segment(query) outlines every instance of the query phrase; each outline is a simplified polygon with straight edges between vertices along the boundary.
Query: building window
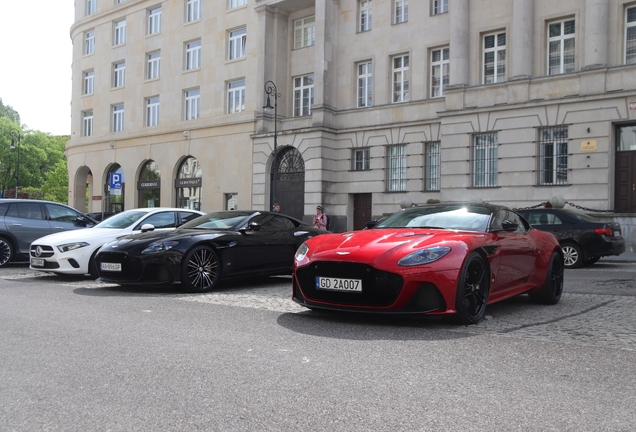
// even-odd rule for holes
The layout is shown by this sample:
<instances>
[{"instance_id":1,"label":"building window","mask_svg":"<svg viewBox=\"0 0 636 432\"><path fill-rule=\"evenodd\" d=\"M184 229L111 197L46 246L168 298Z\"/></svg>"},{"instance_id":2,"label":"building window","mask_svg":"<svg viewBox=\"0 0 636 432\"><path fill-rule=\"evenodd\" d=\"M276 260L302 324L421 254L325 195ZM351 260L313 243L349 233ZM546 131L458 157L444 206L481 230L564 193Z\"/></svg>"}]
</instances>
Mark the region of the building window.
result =
<instances>
[{"instance_id":1,"label":"building window","mask_svg":"<svg viewBox=\"0 0 636 432\"><path fill-rule=\"evenodd\" d=\"M94 14L96 11L96 0L86 0L86 16Z\"/></svg>"},{"instance_id":2,"label":"building window","mask_svg":"<svg viewBox=\"0 0 636 432\"><path fill-rule=\"evenodd\" d=\"M424 144L424 191L441 191L441 141L434 141L432 142L428 142Z\"/></svg>"},{"instance_id":3,"label":"building window","mask_svg":"<svg viewBox=\"0 0 636 432\"><path fill-rule=\"evenodd\" d=\"M365 62L358 64L357 70L358 68L358 84L357 93L358 107L367 107L372 106L372 62Z\"/></svg>"},{"instance_id":4,"label":"building window","mask_svg":"<svg viewBox=\"0 0 636 432\"><path fill-rule=\"evenodd\" d=\"M565 20L562 21L550 23L548 27L548 75L560 74L574 71L575 67L575 20Z\"/></svg>"},{"instance_id":5,"label":"building window","mask_svg":"<svg viewBox=\"0 0 636 432\"><path fill-rule=\"evenodd\" d=\"M362 171L370 169L370 148L356 148L352 150L352 171Z\"/></svg>"},{"instance_id":6,"label":"building window","mask_svg":"<svg viewBox=\"0 0 636 432\"><path fill-rule=\"evenodd\" d=\"M497 145L498 137L497 132L479 133L474 136L472 156L472 186L476 188L485 187L497 187L497 162L498 154Z\"/></svg>"},{"instance_id":7,"label":"building window","mask_svg":"<svg viewBox=\"0 0 636 432\"><path fill-rule=\"evenodd\" d=\"M116 4L120 4L125 2L125 0L116 0L115 2Z\"/></svg>"},{"instance_id":8,"label":"building window","mask_svg":"<svg viewBox=\"0 0 636 432\"><path fill-rule=\"evenodd\" d=\"M406 144L401 144L399 145L391 145L387 146L387 191L391 192L406 191Z\"/></svg>"},{"instance_id":9,"label":"building window","mask_svg":"<svg viewBox=\"0 0 636 432\"><path fill-rule=\"evenodd\" d=\"M201 19L201 0L187 0L186 5L186 22L191 22L196 21Z\"/></svg>"},{"instance_id":10,"label":"building window","mask_svg":"<svg viewBox=\"0 0 636 432\"><path fill-rule=\"evenodd\" d=\"M191 70L200 68L201 62L201 40L197 40L187 43L186 44L186 61L185 70Z\"/></svg>"},{"instance_id":11,"label":"building window","mask_svg":"<svg viewBox=\"0 0 636 432\"><path fill-rule=\"evenodd\" d=\"M161 52L148 53L147 57L147 79L151 80L152 79L156 79L160 77Z\"/></svg>"},{"instance_id":12,"label":"building window","mask_svg":"<svg viewBox=\"0 0 636 432\"><path fill-rule=\"evenodd\" d=\"M435 15L446 13L448 12L448 0L433 0L432 3L432 14Z\"/></svg>"},{"instance_id":13,"label":"building window","mask_svg":"<svg viewBox=\"0 0 636 432\"><path fill-rule=\"evenodd\" d=\"M113 39L113 44L115 46L124 44L126 39L126 20L125 19L114 22Z\"/></svg>"},{"instance_id":14,"label":"building window","mask_svg":"<svg viewBox=\"0 0 636 432\"><path fill-rule=\"evenodd\" d=\"M311 106L313 105L314 97L314 75L308 75L306 76L298 77L294 78L294 104L293 109L294 117L305 116L311 115Z\"/></svg>"},{"instance_id":15,"label":"building window","mask_svg":"<svg viewBox=\"0 0 636 432\"><path fill-rule=\"evenodd\" d=\"M112 128L113 132L120 132L124 130L124 104L118 104L112 106L112 120L113 118Z\"/></svg>"},{"instance_id":16,"label":"building window","mask_svg":"<svg viewBox=\"0 0 636 432\"><path fill-rule=\"evenodd\" d=\"M359 31L361 32L368 31L372 29L372 0L360 0L359 3L360 16L359 25Z\"/></svg>"},{"instance_id":17,"label":"building window","mask_svg":"<svg viewBox=\"0 0 636 432\"><path fill-rule=\"evenodd\" d=\"M294 49L298 49L301 48L315 45L315 16L311 16L303 19L296 20L294 23Z\"/></svg>"},{"instance_id":18,"label":"building window","mask_svg":"<svg viewBox=\"0 0 636 432\"><path fill-rule=\"evenodd\" d=\"M450 62L449 57L449 47L437 49L431 51L431 97L441 97L445 95L445 90L449 83Z\"/></svg>"},{"instance_id":19,"label":"building window","mask_svg":"<svg viewBox=\"0 0 636 432\"><path fill-rule=\"evenodd\" d=\"M92 54L94 53L95 43L95 32L96 31L92 30L91 31L87 31L85 34L84 53L86 55Z\"/></svg>"},{"instance_id":20,"label":"building window","mask_svg":"<svg viewBox=\"0 0 636 432\"><path fill-rule=\"evenodd\" d=\"M125 63L124 61L113 64L113 87L117 88L125 86Z\"/></svg>"},{"instance_id":21,"label":"building window","mask_svg":"<svg viewBox=\"0 0 636 432\"><path fill-rule=\"evenodd\" d=\"M185 120L194 120L199 118L200 114L200 89L192 89L185 92Z\"/></svg>"},{"instance_id":22,"label":"building window","mask_svg":"<svg viewBox=\"0 0 636 432\"><path fill-rule=\"evenodd\" d=\"M396 24L403 23L408 21L408 0L394 0L394 23Z\"/></svg>"},{"instance_id":23,"label":"building window","mask_svg":"<svg viewBox=\"0 0 636 432\"><path fill-rule=\"evenodd\" d=\"M245 110L245 80L239 80L228 83L228 112L229 114L241 112Z\"/></svg>"},{"instance_id":24,"label":"building window","mask_svg":"<svg viewBox=\"0 0 636 432\"><path fill-rule=\"evenodd\" d=\"M158 6L148 10L148 35L157 34L155 33L160 33L161 29L162 7Z\"/></svg>"},{"instance_id":25,"label":"building window","mask_svg":"<svg viewBox=\"0 0 636 432\"><path fill-rule=\"evenodd\" d=\"M483 40L484 46L483 50L484 72L483 83L488 84L504 82L506 77L506 69L505 65L506 57L506 34L504 33L485 35Z\"/></svg>"},{"instance_id":26,"label":"building window","mask_svg":"<svg viewBox=\"0 0 636 432\"><path fill-rule=\"evenodd\" d=\"M88 95L93 93L94 75L94 71L85 71L83 74L84 77L83 82L84 83L83 92L84 95Z\"/></svg>"},{"instance_id":27,"label":"building window","mask_svg":"<svg viewBox=\"0 0 636 432\"><path fill-rule=\"evenodd\" d=\"M408 55L399 56L393 57L393 102L395 103L409 101L409 96L410 85L409 76L409 70L410 64Z\"/></svg>"},{"instance_id":28,"label":"building window","mask_svg":"<svg viewBox=\"0 0 636 432\"><path fill-rule=\"evenodd\" d=\"M625 64L632 64L636 63L636 7L631 7L626 10L626 28L625 51Z\"/></svg>"},{"instance_id":29,"label":"building window","mask_svg":"<svg viewBox=\"0 0 636 432\"><path fill-rule=\"evenodd\" d=\"M232 60L242 58L246 56L246 28L242 28L229 32L229 45L228 54L229 60Z\"/></svg>"},{"instance_id":30,"label":"building window","mask_svg":"<svg viewBox=\"0 0 636 432\"><path fill-rule=\"evenodd\" d=\"M563 185L567 184L568 154L568 130L567 126L560 126L556 127L546 127L539 130L540 137L539 144L539 185Z\"/></svg>"},{"instance_id":31,"label":"building window","mask_svg":"<svg viewBox=\"0 0 636 432\"><path fill-rule=\"evenodd\" d=\"M149 127L157 126L159 119L159 100L160 102L159 95L155 97L147 98L146 101L146 126Z\"/></svg>"},{"instance_id":32,"label":"building window","mask_svg":"<svg viewBox=\"0 0 636 432\"><path fill-rule=\"evenodd\" d=\"M237 8L243 6L245 6L247 2L247 0L228 0L228 9L232 9Z\"/></svg>"},{"instance_id":33,"label":"building window","mask_svg":"<svg viewBox=\"0 0 636 432\"><path fill-rule=\"evenodd\" d=\"M94 135L93 134L93 110L82 111L82 135L86 137Z\"/></svg>"}]
</instances>

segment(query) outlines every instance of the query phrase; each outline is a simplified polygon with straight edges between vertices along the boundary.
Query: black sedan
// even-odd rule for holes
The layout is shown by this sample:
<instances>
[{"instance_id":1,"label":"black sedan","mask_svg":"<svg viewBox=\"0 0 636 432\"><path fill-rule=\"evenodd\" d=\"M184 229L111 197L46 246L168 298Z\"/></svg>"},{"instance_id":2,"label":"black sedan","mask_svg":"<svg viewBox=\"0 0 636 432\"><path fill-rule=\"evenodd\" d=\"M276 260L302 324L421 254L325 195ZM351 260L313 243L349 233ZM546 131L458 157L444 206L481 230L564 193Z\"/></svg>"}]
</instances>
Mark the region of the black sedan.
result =
<instances>
[{"instance_id":1,"label":"black sedan","mask_svg":"<svg viewBox=\"0 0 636 432\"><path fill-rule=\"evenodd\" d=\"M272 212L247 210L215 212L199 217L170 232L152 232L124 237L103 246L95 258L101 280L122 285L147 284L165 284L180 283L184 289L190 292L206 292L214 289L221 279L266 275L291 274L294 252L306 239L328 232L314 228L303 222L288 216Z\"/></svg>"},{"instance_id":2,"label":"black sedan","mask_svg":"<svg viewBox=\"0 0 636 432\"><path fill-rule=\"evenodd\" d=\"M594 264L603 256L619 255L625 251L625 242L621 234L620 224L612 222L604 222L585 214L571 210L552 208L538 208L534 209L527 209L518 211L534 228L554 234L559 241L563 250L566 268L576 268L581 266Z\"/></svg>"}]
</instances>

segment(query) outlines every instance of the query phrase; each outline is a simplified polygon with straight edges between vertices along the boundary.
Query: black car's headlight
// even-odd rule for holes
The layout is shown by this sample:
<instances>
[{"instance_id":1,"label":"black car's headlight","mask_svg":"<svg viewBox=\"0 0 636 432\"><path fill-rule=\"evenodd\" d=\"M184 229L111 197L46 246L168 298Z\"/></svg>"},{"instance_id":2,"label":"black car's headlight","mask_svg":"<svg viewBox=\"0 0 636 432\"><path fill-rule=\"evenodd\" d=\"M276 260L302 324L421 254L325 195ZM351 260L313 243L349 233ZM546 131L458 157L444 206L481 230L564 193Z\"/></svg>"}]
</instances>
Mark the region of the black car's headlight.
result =
<instances>
[{"instance_id":1,"label":"black car's headlight","mask_svg":"<svg viewBox=\"0 0 636 432\"><path fill-rule=\"evenodd\" d=\"M398 265L403 266L414 266L426 264L433 262L441 258L447 254L451 251L451 247L439 246L429 248L416 251L409 254L405 256L398 261Z\"/></svg>"},{"instance_id":2,"label":"black car's headlight","mask_svg":"<svg viewBox=\"0 0 636 432\"><path fill-rule=\"evenodd\" d=\"M163 242L157 242L151 244L140 253L144 254L148 254L160 252L169 250L180 243L177 241L165 241Z\"/></svg>"},{"instance_id":3,"label":"black car's headlight","mask_svg":"<svg viewBox=\"0 0 636 432\"><path fill-rule=\"evenodd\" d=\"M298 261L302 261L306 256L309 250L309 248L306 243L303 243L297 250L295 254L295 260Z\"/></svg>"},{"instance_id":4,"label":"black car's headlight","mask_svg":"<svg viewBox=\"0 0 636 432\"><path fill-rule=\"evenodd\" d=\"M89 243L83 242L75 242L77 243L72 243L61 245L57 247L59 251L63 253L67 252L84 247L89 246Z\"/></svg>"}]
</instances>

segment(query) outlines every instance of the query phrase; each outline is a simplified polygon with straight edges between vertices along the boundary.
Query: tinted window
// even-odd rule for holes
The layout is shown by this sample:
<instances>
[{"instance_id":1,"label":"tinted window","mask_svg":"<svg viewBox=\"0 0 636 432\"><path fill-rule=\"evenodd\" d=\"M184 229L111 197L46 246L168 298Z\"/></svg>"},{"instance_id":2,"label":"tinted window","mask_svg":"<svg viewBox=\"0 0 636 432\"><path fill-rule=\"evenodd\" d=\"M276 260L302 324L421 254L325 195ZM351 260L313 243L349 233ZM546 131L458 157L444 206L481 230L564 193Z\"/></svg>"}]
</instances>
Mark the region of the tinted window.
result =
<instances>
[{"instance_id":1,"label":"tinted window","mask_svg":"<svg viewBox=\"0 0 636 432\"><path fill-rule=\"evenodd\" d=\"M498 231L503 229L503 222L507 220L507 221L517 224L518 228L513 232L522 233L526 232L527 227L520 217L515 213L506 209L502 209L497 212L491 224L491 231Z\"/></svg>"},{"instance_id":2,"label":"tinted window","mask_svg":"<svg viewBox=\"0 0 636 432\"><path fill-rule=\"evenodd\" d=\"M175 212L160 212L152 215L140 222L135 228L136 230L140 230L142 225L147 224L152 224L156 229L163 228L172 228L176 227L175 218Z\"/></svg>"},{"instance_id":3,"label":"tinted window","mask_svg":"<svg viewBox=\"0 0 636 432\"><path fill-rule=\"evenodd\" d=\"M49 204L45 204L48 212L50 220L62 222L75 222L79 214L73 210L63 206L54 204Z\"/></svg>"},{"instance_id":4,"label":"tinted window","mask_svg":"<svg viewBox=\"0 0 636 432\"><path fill-rule=\"evenodd\" d=\"M271 231L288 231L294 229L294 225L291 221L284 217L273 214L264 214L266 215L261 215L254 218L253 221L261 224L262 230Z\"/></svg>"},{"instance_id":5,"label":"tinted window","mask_svg":"<svg viewBox=\"0 0 636 432\"><path fill-rule=\"evenodd\" d=\"M182 224L190 221L200 216L201 215L197 213L185 212L179 212L179 215L181 219L181 222Z\"/></svg>"},{"instance_id":6,"label":"tinted window","mask_svg":"<svg viewBox=\"0 0 636 432\"><path fill-rule=\"evenodd\" d=\"M196 218L179 227L185 229L211 229L215 230L219 229L224 230L235 230L244 224L247 219L252 213L241 211L228 211L224 212L220 212L210 213Z\"/></svg>"},{"instance_id":7,"label":"tinted window","mask_svg":"<svg viewBox=\"0 0 636 432\"><path fill-rule=\"evenodd\" d=\"M0 205L0 216L5 216L6 213L9 207L9 203L3 203L1 204Z\"/></svg>"},{"instance_id":8,"label":"tinted window","mask_svg":"<svg viewBox=\"0 0 636 432\"><path fill-rule=\"evenodd\" d=\"M17 207L17 217L29 219L36 219L40 220L44 219L41 209L40 204L35 202L33 203L17 203L13 205L9 210L9 212L13 212L14 207Z\"/></svg>"},{"instance_id":9,"label":"tinted window","mask_svg":"<svg viewBox=\"0 0 636 432\"><path fill-rule=\"evenodd\" d=\"M529 212L531 213L526 213L528 221L531 225L546 225L563 224L562 220L556 215L551 213L543 212Z\"/></svg>"}]
</instances>

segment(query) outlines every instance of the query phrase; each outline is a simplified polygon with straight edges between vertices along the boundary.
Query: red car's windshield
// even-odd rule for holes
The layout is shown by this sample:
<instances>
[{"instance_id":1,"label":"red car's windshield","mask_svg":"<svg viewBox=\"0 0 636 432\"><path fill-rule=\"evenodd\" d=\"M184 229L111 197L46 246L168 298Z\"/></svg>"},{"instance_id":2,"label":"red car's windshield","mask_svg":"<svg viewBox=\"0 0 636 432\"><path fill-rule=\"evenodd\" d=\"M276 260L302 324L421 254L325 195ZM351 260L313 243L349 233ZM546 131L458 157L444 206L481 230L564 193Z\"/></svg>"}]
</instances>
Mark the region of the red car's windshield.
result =
<instances>
[{"instance_id":1,"label":"red car's windshield","mask_svg":"<svg viewBox=\"0 0 636 432\"><path fill-rule=\"evenodd\" d=\"M472 205L468 206L464 205L447 205L435 206L425 206L406 209L394 214L378 224L376 228L434 228L485 232L491 217L491 210L486 207Z\"/></svg>"}]
</instances>

